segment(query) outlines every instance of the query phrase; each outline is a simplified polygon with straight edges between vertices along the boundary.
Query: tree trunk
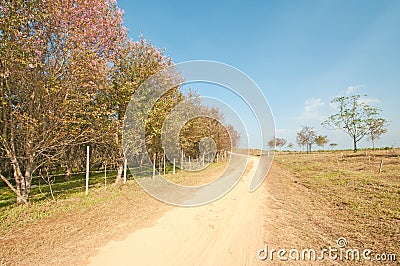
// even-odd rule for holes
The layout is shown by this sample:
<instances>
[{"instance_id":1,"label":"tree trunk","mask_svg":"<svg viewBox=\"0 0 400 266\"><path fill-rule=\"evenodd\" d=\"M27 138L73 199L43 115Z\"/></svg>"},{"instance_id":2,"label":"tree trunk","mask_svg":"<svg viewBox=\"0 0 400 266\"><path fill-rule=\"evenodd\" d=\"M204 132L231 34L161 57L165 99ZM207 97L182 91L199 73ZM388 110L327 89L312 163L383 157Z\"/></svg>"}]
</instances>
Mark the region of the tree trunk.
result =
<instances>
[{"instance_id":1,"label":"tree trunk","mask_svg":"<svg viewBox=\"0 0 400 266\"><path fill-rule=\"evenodd\" d=\"M24 180L25 178L25 192L24 192L27 202L29 199L29 198L31 187L32 177L33 171L33 167L34 159L32 155L29 156L28 164L26 168L25 175Z\"/></svg>"},{"instance_id":2,"label":"tree trunk","mask_svg":"<svg viewBox=\"0 0 400 266\"><path fill-rule=\"evenodd\" d=\"M355 134L353 137L354 151L355 154L357 151L357 142Z\"/></svg>"},{"instance_id":3,"label":"tree trunk","mask_svg":"<svg viewBox=\"0 0 400 266\"><path fill-rule=\"evenodd\" d=\"M32 141L28 140L26 144L26 152L28 156L28 158L27 163L25 169L25 173L23 176L20 170L18 171L21 173L21 177L20 190L21 194L20 196L24 199L18 199L18 194L17 196L17 203L27 203L29 200L29 196L31 187L32 177L34 165L34 158L32 150ZM18 201L22 201L23 202L18 202ZM16 172L13 173L16 174Z\"/></svg>"},{"instance_id":4,"label":"tree trunk","mask_svg":"<svg viewBox=\"0 0 400 266\"><path fill-rule=\"evenodd\" d=\"M65 181L69 181L71 177L71 172L72 172L71 170L72 168L69 162L69 160L66 165L66 170Z\"/></svg>"},{"instance_id":5,"label":"tree trunk","mask_svg":"<svg viewBox=\"0 0 400 266\"><path fill-rule=\"evenodd\" d=\"M158 161L159 161L159 168L158 166L159 170L159 175L161 175L162 171L162 158L161 155Z\"/></svg>"},{"instance_id":6,"label":"tree trunk","mask_svg":"<svg viewBox=\"0 0 400 266\"><path fill-rule=\"evenodd\" d=\"M22 173L18 162L15 155L12 153L11 155L11 152L7 151L10 156L11 162L11 164L13 168L13 173L16 184L16 193L17 199L16 199L18 204L23 204L28 203L28 198L29 194L26 193L26 186L25 179Z\"/></svg>"},{"instance_id":7,"label":"tree trunk","mask_svg":"<svg viewBox=\"0 0 400 266\"><path fill-rule=\"evenodd\" d=\"M17 193L17 204L25 204L29 202L29 198L27 194L25 194L27 193L23 191L23 192L18 195Z\"/></svg>"},{"instance_id":8,"label":"tree trunk","mask_svg":"<svg viewBox=\"0 0 400 266\"><path fill-rule=\"evenodd\" d=\"M27 189L27 185L25 176L23 176L23 175L19 168L15 170L14 169L14 174L16 182L17 190L17 204L23 204L28 203L29 199L29 193Z\"/></svg>"},{"instance_id":9,"label":"tree trunk","mask_svg":"<svg viewBox=\"0 0 400 266\"><path fill-rule=\"evenodd\" d=\"M124 167L123 164L119 164L118 167L117 174L115 182L115 184L122 184L123 180L122 182L122 175Z\"/></svg>"},{"instance_id":10,"label":"tree trunk","mask_svg":"<svg viewBox=\"0 0 400 266\"><path fill-rule=\"evenodd\" d=\"M311 153L311 145L309 142L307 145L307 152L308 154Z\"/></svg>"}]
</instances>

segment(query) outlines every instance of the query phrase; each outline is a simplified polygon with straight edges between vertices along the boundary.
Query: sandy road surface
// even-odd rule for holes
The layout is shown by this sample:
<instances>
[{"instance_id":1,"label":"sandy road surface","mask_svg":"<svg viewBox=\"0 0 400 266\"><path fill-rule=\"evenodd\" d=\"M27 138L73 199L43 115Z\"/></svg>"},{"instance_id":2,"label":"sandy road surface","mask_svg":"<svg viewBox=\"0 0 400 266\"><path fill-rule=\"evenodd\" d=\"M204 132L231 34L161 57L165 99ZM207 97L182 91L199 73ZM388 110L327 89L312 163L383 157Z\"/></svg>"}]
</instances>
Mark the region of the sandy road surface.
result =
<instances>
[{"instance_id":1,"label":"sandy road surface","mask_svg":"<svg viewBox=\"0 0 400 266\"><path fill-rule=\"evenodd\" d=\"M154 226L135 231L122 241L112 241L100 249L97 255L89 259L89 265L256 265L261 264L257 257L256 252L264 246L263 230L265 219L264 215L265 186L261 186L255 193L249 193L248 189L251 178L255 171L256 157L250 157L249 166L237 186L221 199L210 204L199 207L186 208L178 207L172 209L156 221Z\"/></svg>"}]
</instances>

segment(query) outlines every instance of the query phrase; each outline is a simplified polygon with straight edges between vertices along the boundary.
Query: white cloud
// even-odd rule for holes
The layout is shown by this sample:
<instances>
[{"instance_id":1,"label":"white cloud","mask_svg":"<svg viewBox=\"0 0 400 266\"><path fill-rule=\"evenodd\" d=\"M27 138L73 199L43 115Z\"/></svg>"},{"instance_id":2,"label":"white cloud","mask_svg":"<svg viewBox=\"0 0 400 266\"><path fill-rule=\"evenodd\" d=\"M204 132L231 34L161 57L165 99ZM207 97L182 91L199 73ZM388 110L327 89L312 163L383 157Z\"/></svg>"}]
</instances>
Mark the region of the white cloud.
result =
<instances>
[{"instance_id":1,"label":"white cloud","mask_svg":"<svg viewBox=\"0 0 400 266\"><path fill-rule=\"evenodd\" d=\"M325 104L324 103L320 98L310 98L312 99L307 99L304 104L304 111L306 112L310 112L314 111Z\"/></svg>"},{"instance_id":2,"label":"white cloud","mask_svg":"<svg viewBox=\"0 0 400 266\"><path fill-rule=\"evenodd\" d=\"M360 99L360 103L361 102L366 104L369 105L376 103L380 103L380 99L376 98L370 98L364 97Z\"/></svg>"},{"instance_id":3,"label":"white cloud","mask_svg":"<svg viewBox=\"0 0 400 266\"><path fill-rule=\"evenodd\" d=\"M348 87L344 92L344 94L349 95L349 94L353 94L356 91L360 89L365 87L365 85L356 85L352 86L348 86Z\"/></svg>"},{"instance_id":4,"label":"white cloud","mask_svg":"<svg viewBox=\"0 0 400 266\"><path fill-rule=\"evenodd\" d=\"M360 90L366 87L366 85L349 85L346 90L341 90L335 97L347 96L355 94L360 94Z\"/></svg>"},{"instance_id":5,"label":"white cloud","mask_svg":"<svg viewBox=\"0 0 400 266\"><path fill-rule=\"evenodd\" d=\"M309 121L324 121L327 117L327 116L320 113L316 111L312 111L314 112L303 112L299 117L299 119Z\"/></svg>"},{"instance_id":6,"label":"white cloud","mask_svg":"<svg viewBox=\"0 0 400 266\"><path fill-rule=\"evenodd\" d=\"M304 120L324 120L325 116L321 114L320 108L326 104L319 98L310 98L312 99L307 99L304 103L304 108L303 112L299 117L299 119Z\"/></svg>"},{"instance_id":7,"label":"white cloud","mask_svg":"<svg viewBox=\"0 0 400 266\"><path fill-rule=\"evenodd\" d=\"M337 109L338 105L336 102L330 102L329 105L331 108L336 109Z\"/></svg>"},{"instance_id":8,"label":"white cloud","mask_svg":"<svg viewBox=\"0 0 400 266\"><path fill-rule=\"evenodd\" d=\"M371 97L362 96L358 101L359 103L363 103L369 105L374 105L376 103L380 103L381 101L380 99ZM333 109L337 109L338 105L338 103L334 102L329 102L329 106Z\"/></svg>"},{"instance_id":9,"label":"white cloud","mask_svg":"<svg viewBox=\"0 0 400 266\"><path fill-rule=\"evenodd\" d=\"M366 97L366 95L363 96L363 95L364 94L359 91L367 86L365 85L349 85L346 90L342 90L336 97L340 97L344 96L348 97L355 94L359 94L362 95L361 100L360 98L359 102L364 103L370 105L375 103L379 103L381 102L379 98ZM330 102L329 105L332 109L337 109L338 105L338 104L334 102Z\"/></svg>"},{"instance_id":10,"label":"white cloud","mask_svg":"<svg viewBox=\"0 0 400 266\"><path fill-rule=\"evenodd\" d=\"M276 129L276 134L277 136L281 136L285 135L289 133L289 130L285 129Z\"/></svg>"}]
</instances>

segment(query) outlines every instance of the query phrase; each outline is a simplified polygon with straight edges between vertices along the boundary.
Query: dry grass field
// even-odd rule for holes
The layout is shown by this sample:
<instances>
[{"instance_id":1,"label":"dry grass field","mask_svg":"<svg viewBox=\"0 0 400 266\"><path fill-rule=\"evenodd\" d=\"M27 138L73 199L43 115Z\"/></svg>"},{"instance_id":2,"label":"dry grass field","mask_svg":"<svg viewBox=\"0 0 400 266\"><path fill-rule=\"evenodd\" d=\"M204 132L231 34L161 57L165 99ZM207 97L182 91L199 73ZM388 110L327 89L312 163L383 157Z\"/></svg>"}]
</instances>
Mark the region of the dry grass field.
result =
<instances>
[{"instance_id":1,"label":"dry grass field","mask_svg":"<svg viewBox=\"0 0 400 266\"><path fill-rule=\"evenodd\" d=\"M328 236L345 237L351 241L353 246L364 248L371 248L378 251L400 255L400 150L394 150L372 151L368 150L355 153L349 151L329 152L317 152L310 154L288 153L278 153L275 158L275 162L282 168L291 173L296 184L305 188L320 204L320 209L325 209L328 217L319 217L321 228ZM307 206L300 207L307 211Z\"/></svg>"}]
</instances>

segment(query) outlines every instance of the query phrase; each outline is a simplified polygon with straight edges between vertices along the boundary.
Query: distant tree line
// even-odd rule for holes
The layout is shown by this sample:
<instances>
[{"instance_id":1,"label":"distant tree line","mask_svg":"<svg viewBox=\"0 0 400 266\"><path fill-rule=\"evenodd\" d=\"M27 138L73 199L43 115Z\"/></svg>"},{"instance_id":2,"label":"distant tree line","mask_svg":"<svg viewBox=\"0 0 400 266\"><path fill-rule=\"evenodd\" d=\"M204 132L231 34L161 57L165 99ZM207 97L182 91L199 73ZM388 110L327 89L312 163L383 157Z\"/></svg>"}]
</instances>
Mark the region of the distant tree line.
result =
<instances>
[{"instance_id":1,"label":"distant tree line","mask_svg":"<svg viewBox=\"0 0 400 266\"><path fill-rule=\"evenodd\" d=\"M380 116L381 109L369 105L362 101L361 95L354 95L350 96L345 96L337 97L331 101L337 108L337 113L331 116L321 124L328 129L340 129L352 138L353 142L353 148L354 152L357 152L357 143L365 137L372 142L372 148L375 149L375 142L381 138L381 136L387 132L388 121ZM316 131L311 127L307 126L302 126L302 128L297 132L296 139L297 144L304 150L305 146L307 153L311 152L313 144L323 147L330 142L326 135L318 135ZM282 149L288 141L282 138L273 137L267 143L270 148L273 149L277 148ZM334 148L339 144L335 143L329 143L330 150ZM286 147L293 148L293 144L291 144Z\"/></svg>"}]
</instances>

